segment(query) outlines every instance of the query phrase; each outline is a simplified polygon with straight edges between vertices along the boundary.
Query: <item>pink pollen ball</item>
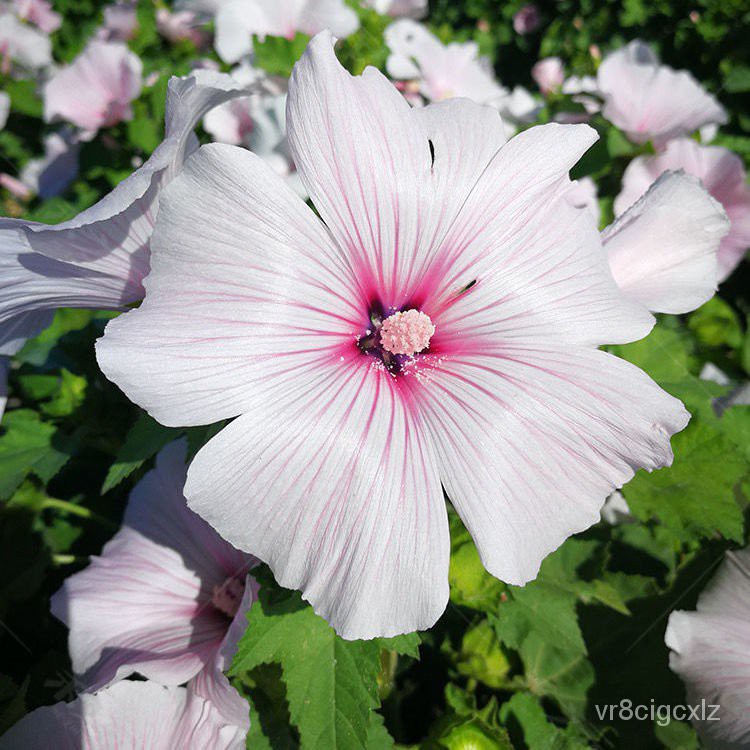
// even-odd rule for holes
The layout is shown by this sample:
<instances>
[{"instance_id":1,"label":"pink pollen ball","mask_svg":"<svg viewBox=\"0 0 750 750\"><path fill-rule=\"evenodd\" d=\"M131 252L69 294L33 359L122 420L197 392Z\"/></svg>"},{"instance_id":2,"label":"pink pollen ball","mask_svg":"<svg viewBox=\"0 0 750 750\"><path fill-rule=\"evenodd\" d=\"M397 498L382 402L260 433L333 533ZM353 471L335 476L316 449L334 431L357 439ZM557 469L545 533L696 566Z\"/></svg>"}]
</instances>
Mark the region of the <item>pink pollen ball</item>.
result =
<instances>
[{"instance_id":1,"label":"pink pollen ball","mask_svg":"<svg viewBox=\"0 0 750 750\"><path fill-rule=\"evenodd\" d=\"M435 327L428 315L415 309L394 313L383 321L380 331L380 337L382 348L393 354L399 354L411 356L427 348L435 331Z\"/></svg>"}]
</instances>

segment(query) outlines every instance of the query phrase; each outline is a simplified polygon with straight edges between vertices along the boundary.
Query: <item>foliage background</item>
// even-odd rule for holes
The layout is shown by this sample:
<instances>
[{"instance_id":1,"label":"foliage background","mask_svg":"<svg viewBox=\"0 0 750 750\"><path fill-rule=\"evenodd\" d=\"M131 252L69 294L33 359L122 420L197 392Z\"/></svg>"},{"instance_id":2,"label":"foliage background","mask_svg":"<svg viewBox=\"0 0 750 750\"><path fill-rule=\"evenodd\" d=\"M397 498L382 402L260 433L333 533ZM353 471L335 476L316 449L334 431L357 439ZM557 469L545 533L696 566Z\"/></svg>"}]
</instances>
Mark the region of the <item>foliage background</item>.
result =
<instances>
[{"instance_id":1,"label":"foliage background","mask_svg":"<svg viewBox=\"0 0 750 750\"><path fill-rule=\"evenodd\" d=\"M648 476L641 471L623 491L635 517L614 527L603 523L572 539L545 562L538 580L522 588L506 586L484 572L469 536L452 513L451 603L433 630L388 641L342 642L294 593L279 589L266 569L259 574L264 586L232 669L235 683L252 701L253 721L248 748L391 748L394 744L453 750L496 748L697 748L698 738L687 723L599 719L595 707L621 701L675 705L685 702L683 686L669 670L663 631L672 608L690 609L727 549L744 545L750 484L750 407L734 406L718 417L714 405L729 389L697 378L704 363L713 362L740 383L750 375L748 263L744 263L709 304L687 317L662 319L648 340L612 350L644 368L669 392L683 399L694 416L689 428L674 438L675 466ZM66 654L66 629L49 615L49 598L66 576L83 567L117 529L129 492L160 447L181 433L155 424L101 376L93 356L93 343L111 315L62 310L51 328L23 348L10 375L10 399L0 438L0 732L33 707L71 698L76 688ZM501 82L534 88L529 69L540 56L560 55L572 74L594 73L597 55L638 36L655 45L666 63L691 70L726 106L732 118L717 140L750 160L750 64L747 41L750 5L746 0L567 0L539 3L543 20L540 31L523 37L513 31L512 18L523 2L432 0L429 23L444 41L474 38L493 61ZM187 41L170 47L156 33L154 4L140 1L140 32L130 44L156 79L135 104L135 119L104 132L81 150L81 175L63 196L24 206L2 193L2 213L48 222L67 220L111 189L157 146L161 136L168 76L186 73L198 53ZM0 86L12 95L12 115L0 138L3 170L14 173L41 150L41 102L32 82L4 79ZM593 120L603 138L584 159L574 176L590 174L597 180L606 219L626 164L640 150L602 119ZM56 60L72 60L101 21L101 4L93 0L61 0L53 5L66 21L53 39ZM388 20L362 10L363 30L342 44L340 58L353 72L386 62L382 34ZM305 40L270 41L258 46L258 63L272 72L288 72ZM187 430L193 452L215 428ZM560 103L552 100L541 114L548 119Z\"/></svg>"}]
</instances>

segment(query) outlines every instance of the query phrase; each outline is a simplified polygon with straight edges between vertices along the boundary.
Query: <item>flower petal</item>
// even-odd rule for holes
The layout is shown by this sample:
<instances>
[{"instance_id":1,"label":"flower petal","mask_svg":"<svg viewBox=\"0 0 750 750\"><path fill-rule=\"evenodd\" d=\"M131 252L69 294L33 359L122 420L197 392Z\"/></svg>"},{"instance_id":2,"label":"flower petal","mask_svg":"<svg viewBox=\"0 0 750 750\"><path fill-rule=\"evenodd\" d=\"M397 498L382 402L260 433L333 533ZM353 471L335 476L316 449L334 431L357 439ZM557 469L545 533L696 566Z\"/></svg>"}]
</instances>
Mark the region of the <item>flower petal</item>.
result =
<instances>
[{"instance_id":1,"label":"flower petal","mask_svg":"<svg viewBox=\"0 0 750 750\"><path fill-rule=\"evenodd\" d=\"M750 547L736 552L728 552L719 572L699 598L696 612L675 611L670 615L665 637L666 644L671 649L670 666L686 683L689 702L694 705L702 702L719 706L715 720L697 722L696 726L711 747L734 748L740 750L750 744L750 647Z\"/></svg>"},{"instance_id":2,"label":"flower petal","mask_svg":"<svg viewBox=\"0 0 750 750\"><path fill-rule=\"evenodd\" d=\"M504 140L503 124L495 111L463 100L444 103L421 111L413 110L389 81L371 67L361 76L351 76L336 60L330 34L324 32L313 38L291 77L288 100L287 123L290 148L301 178L314 203L341 248L352 258L365 303L378 291L384 304L398 308L407 302L424 273L426 265L477 179Z\"/></svg>"},{"instance_id":3,"label":"flower petal","mask_svg":"<svg viewBox=\"0 0 750 750\"><path fill-rule=\"evenodd\" d=\"M596 136L588 126L551 124L532 128L507 141L484 171L443 240L429 271L422 276L423 286L415 294L438 327L433 342L443 354L455 347L480 346L509 339L560 340L595 345L630 341L643 337L653 325L653 317L639 304L627 300L617 288L607 264L598 232L588 213L571 205L568 171Z\"/></svg>"},{"instance_id":4,"label":"flower petal","mask_svg":"<svg viewBox=\"0 0 750 750\"><path fill-rule=\"evenodd\" d=\"M628 363L600 351L550 345L537 347L509 342L496 353L447 358L429 374L429 386L419 390L416 396L437 451L443 485L477 544L483 562L488 571L506 582L521 585L534 578L543 559L569 536L599 521L599 509L609 494L631 478L637 468L655 469L672 462L669 436L685 427L689 417L680 403L661 390L644 373Z\"/></svg>"},{"instance_id":5,"label":"flower petal","mask_svg":"<svg viewBox=\"0 0 750 750\"><path fill-rule=\"evenodd\" d=\"M0 322L26 311L66 306L116 309L143 298L142 280L149 271L149 243L157 210L160 189L181 167L186 151L194 147L193 129L207 111L216 105L247 92L229 76L199 70L184 78L170 80L167 99L166 138L147 162L100 201L70 221L51 226L34 223L4 220L0 226L0 265L3 269L0 285ZM25 233L25 241L19 241L18 232Z\"/></svg>"},{"instance_id":6,"label":"flower petal","mask_svg":"<svg viewBox=\"0 0 750 750\"><path fill-rule=\"evenodd\" d=\"M211 604L212 591L229 577L243 578L254 559L234 549L188 508L181 490L185 479L185 442L181 441L166 447L158 457L156 469L148 473L132 492L122 528L86 569L68 578L52 601L52 612L70 627L69 648L75 672L89 690L94 690L136 672L165 684L179 685L194 676L207 664L213 664L229 626L226 617Z\"/></svg>"},{"instance_id":7,"label":"flower petal","mask_svg":"<svg viewBox=\"0 0 750 750\"><path fill-rule=\"evenodd\" d=\"M151 750L173 750L177 748L210 748L214 750L244 750L246 730L227 724L212 705L182 688L166 688L151 682L130 682L126 681L93 695L84 695L71 702L40 707L28 714L0 738L0 750L50 750L50 738L54 738L55 747L67 750L82 748L110 749L125 748L147 748Z\"/></svg>"},{"instance_id":8,"label":"flower petal","mask_svg":"<svg viewBox=\"0 0 750 750\"><path fill-rule=\"evenodd\" d=\"M724 208L730 221L730 231L722 240L718 253L718 281L722 282L730 275L741 261L750 245L750 189L742 160L726 148L717 146L703 146L688 138L670 140L663 152L649 157L638 157L630 163L624 173L622 189L614 204L615 212L618 216L636 201L663 172L670 170L681 170L700 179L706 189Z\"/></svg>"},{"instance_id":9,"label":"flower petal","mask_svg":"<svg viewBox=\"0 0 750 750\"><path fill-rule=\"evenodd\" d=\"M262 391L275 379L285 379L300 371L316 376L322 362L337 361L343 341L350 346L361 325L350 269L318 218L265 162L245 149L219 144L205 146L187 162L184 171L165 191L153 244L155 250L146 299L140 308L112 321L97 346L98 362L107 376L165 425L206 424L244 412L254 399L253 391Z\"/></svg>"},{"instance_id":10,"label":"flower petal","mask_svg":"<svg viewBox=\"0 0 750 750\"><path fill-rule=\"evenodd\" d=\"M336 376L329 377L326 389L294 397L282 387L272 397L262 397L199 452L190 467L185 491L190 506L236 546L251 550L270 565L281 586L301 589L304 597L345 639L387 636L430 627L444 610L448 595L447 579L449 543L446 513L432 449L423 436L419 417L410 409L387 372L354 362L341 365Z\"/></svg>"},{"instance_id":11,"label":"flower petal","mask_svg":"<svg viewBox=\"0 0 750 750\"><path fill-rule=\"evenodd\" d=\"M651 49L643 41L636 40L607 56L599 67L597 77L598 87L605 100L603 115L615 125L625 131L631 140L639 143L653 140L656 146L660 147L673 138L689 134L708 123L724 123L727 119L726 112L714 97L704 90L697 80L688 71L676 71L665 65L661 65Z\"/></svg>"},{"instance_id":12,"label":"flower petal","mask_svg":"<svg viewBox=\"0 0 750 750\"><path fill-rule=\"evenodd\" d=\"M703 187L698 179L681 173L666 172L655 182L644 196L603 232L603 243L615 281L626 296L641 303L654 312L681 314L695 309L712 297L716 289L717 267L717 249L731 226L724 210Z\"/></svg>"}]
</instances>

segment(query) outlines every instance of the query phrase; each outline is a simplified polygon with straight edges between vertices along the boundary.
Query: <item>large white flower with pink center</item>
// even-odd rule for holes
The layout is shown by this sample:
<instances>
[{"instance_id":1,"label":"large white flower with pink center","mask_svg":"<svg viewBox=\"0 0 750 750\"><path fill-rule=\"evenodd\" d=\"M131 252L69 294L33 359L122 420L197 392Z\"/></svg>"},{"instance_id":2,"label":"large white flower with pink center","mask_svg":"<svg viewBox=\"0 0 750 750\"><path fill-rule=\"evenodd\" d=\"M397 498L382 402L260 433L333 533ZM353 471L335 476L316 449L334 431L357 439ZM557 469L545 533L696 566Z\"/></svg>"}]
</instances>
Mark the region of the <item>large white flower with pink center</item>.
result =
<instances>
[{"instance_id":1,"label":"large white flower with pink center","mask_svg":"<svg viewBox=\"0 0 750 750\"><path fill-rule=\"evenodd\" d=\"M357 13L342 0L231 0L221 3L216 12L215 48L218 54L225 62L234 63L252 52L254 35L262 39L268 36L293 39L298 32L311 35L327 29L338 38L345 38L360 28Z\"/></svg>"},{"instance_id":2,"label":"large white flower with pink center","mask_svg":"<svg viewBox=\"0 0 750 750\"><path fill-rule=\"evenodd\" d=\"M638 157L629 164L624 174L622 189L614 204L616 214L621 214L642 195L661 174L668 170L682 170L700 179L705 187L717 201L723 205L731 224L729 232L722 242L718 254L718 281L724 281L740 263L750 245L750 187L747 183L747 175L741 158L727 149L719 146L703 146L690 139L685 138L670 141L663 152L655 155Z\"/></svg>"},{"instance_id":3,"label":"large white flower with pink center","mask_svg":"<svg viewBox=\"0 0 750 750\"><path fill-rule=\"evenodd\" d=\"M671 649L670 666L686 683L689 704L720 705L713 721L694 721L695 726L705 739L708 747L741 750L750 746L750 547L736 552L728 552L716 576L699 598L696 611L675 611L670 616L665 637L666 644Z\"/></svg>"},{"instance_id":4,"label":"large white flower with pink center","mask_svg":"<svg viewBox=\"0 0 750 750\"><path fill-rule=\"evenodd\" d=\"M198 146L192 131L208 110L248 91L229 76L199 69L185 78L172 78L169 83L166 105L165 138L146 163L97 203L69 221L54 225L6 219L0 220L0 345L6 328L13 327L18 316L63 307L78 307L98 309L121 309L143 297L142 281L149 269L150 240L158 210L161 190L181 170L184 158Z\"/></svg>"},{"instance_id":5,"label":"large white flower with pink center","mask_svg":"<svg viewBox=\"0 0 750 750\"><path fill-rule=\"evenodd\" d=\"M80 127L88 137L92 137L100 128L114 125L121 121L133 119L131 103L140 93L142 85L142 64L140 58L128 49L124 43L115 41L92 40L74 61L54 74L44 87L44 118L48 122L60 119L66 120Z\"/></svg>"},{"instance_id":6,"label":"large white flower with pink center","mask_svg":"<svg viewBox=\"0 0 750 750\"><path fill-rule=\"evenodd\" d=\"M598 69L597 78L598 93L604 97L603 114L608 120L621 129L636 143L652 141L658 149L672 138L690 134L708 124L720 124L726 122L726 111L688 71L676 71L662 64L648 45L638 39L607 56Z\"/></svg>"},{"instance_id":7,"label":"large white flower with pink center","mask_svg":"<svg viewBox=\"0 0 750 750\"><path fill-rule=\"evenodd\" d=\"M70 627L69 650L77 681L90 693L136 673L166 685L178 686L191 680L190 687L216 705L231 724L249 728L248 706L224 676L246 624L246 615L257 588L248 571L258 561L225 542L208 524L188 509L182 490L186 474L184 440L165 447L157 458L157 466L132 490L122 527L86 569L70 577L52 599L52 612Z\"/></svg>"},{"instance_id":8,"label":"large white flower with pink center","mask_svg":"<svg viewBox=\"0 0 750 750\"><path fill-rule=\"evenodd\" d=\"M63 750L114 750L118 748L160 750L203 748L214 750L244 750L246 730L228 724L211 703L181 688L167 688L154 683L125 681L93 695L83 695L71 702L38 708L25 716L0 738L0 750L48 750L52 747Z\"/></svg>"},{"instance_id":9,"label":"large white flower with pink center","mask_svg":"<svg viewBox=\"0 0 750 750\"><path fill-rule=\"evenodd\" d=\"M185 492L189 505L233 544L268 562L281 585L297 588L345 638L389 635L432 626L448 599L449 534L443 487L472 534L489 572L518 585L535 577L542 559L572 534L597 522L604 499L640 468L655 469L671 462L669 437L689 421L685 409L634 366L597 349L600 344L631 341L647 334L654 320L644 307L623 297L614 282L592 217L568 201L569 170L597 136L588 126L548 125L529 129L506 143L497 110L457 99L413 110L387 79L372 68L353 78L337 62L329 33L314 38L290 79L287 134L298 171L321 219L257 155L219 143L202 147L164 193L153 241L153 263L143 306L112 321L97 348L100 366L128 395L166 425L197 425L237 417L200 451L189 468Z\"/></svg>"}]
</instances>

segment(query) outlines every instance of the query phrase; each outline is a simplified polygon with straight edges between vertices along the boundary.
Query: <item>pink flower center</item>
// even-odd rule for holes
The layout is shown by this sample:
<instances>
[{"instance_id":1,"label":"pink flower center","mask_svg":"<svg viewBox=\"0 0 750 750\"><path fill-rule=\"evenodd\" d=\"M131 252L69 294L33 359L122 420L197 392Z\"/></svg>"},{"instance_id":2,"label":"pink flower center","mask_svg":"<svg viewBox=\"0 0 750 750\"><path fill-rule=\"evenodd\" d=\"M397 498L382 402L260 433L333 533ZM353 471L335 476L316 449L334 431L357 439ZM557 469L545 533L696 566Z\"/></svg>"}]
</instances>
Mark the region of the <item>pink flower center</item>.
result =
<instances>
[{"instance_id":1,"label":"pink flower center","mask_svg":"<svg viewBox=\"0 0 750 750\"><path fill-rule=\"evenodd\" d=\"M415 309L411 309L403 312L396 312L383 320L380 330L380 342L384 350L395 355L401 355L412 356L422 351L428 347L432 336L435 332L435 327L428 315Z\"/></svg>"},{"instance_id":2,"label":"pink flower center","mask_svg":"<svg viewBox=\"0 0 750 750\"><path fill-rule=\"evenodd\" d=\"M212 598L212 603L214 607L233 619L239 608L245 588L244 583L235 577L230 577L218 586L214 586Z\"/></svg>"}]
</instances>

